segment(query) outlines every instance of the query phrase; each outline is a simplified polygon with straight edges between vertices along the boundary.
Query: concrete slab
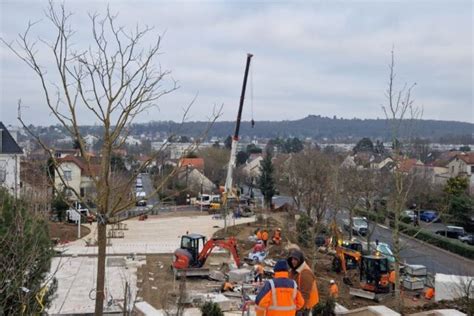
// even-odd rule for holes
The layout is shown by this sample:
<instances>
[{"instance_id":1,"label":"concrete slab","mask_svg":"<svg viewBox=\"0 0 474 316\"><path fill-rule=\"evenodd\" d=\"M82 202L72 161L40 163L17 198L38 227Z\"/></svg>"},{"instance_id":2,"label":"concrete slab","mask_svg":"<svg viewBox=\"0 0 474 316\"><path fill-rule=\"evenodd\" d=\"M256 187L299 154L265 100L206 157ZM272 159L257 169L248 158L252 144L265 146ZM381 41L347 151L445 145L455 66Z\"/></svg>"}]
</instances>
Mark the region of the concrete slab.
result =
<instances>
[{"instance_id":1,"label":"concrete slab","mask_svg":"<svg viewBox=\"0 0 474 316\"><path fill-rule=\"evenodd\" d=\"M124 233L124 238L116 239L111 240L112 245L107 248L107 254L127 254L131 253L144 254L149 254L172 253L175 249L179 247L180 237L188 232L198 233L210 237L223 226L222 220L214 220L211 215L203 215L205 216L181 217L170 217L166 218L154 216L150 216L146 221L140 221L136 218L124 221L128 228ZM91 227L91 233L83 238L56 248L66 255L97 255L97 247L85 247L86 240L90 239L96 239L97 233L97 229L94 223ZM235 219L235 224L240 224L249 222L253 222L256 218L245 218Z\"/></svg>"},{"instance_id":2,"label":"concrete slab","mask_svg":"<svg viewBox=\"0 0 474 316\"><path fill-rule=\"evenodd\" d=\"M97 258L83 255L97 255L97 247L85 247L85 239L94 237L96 233L96 226L92 225L92 231L90 235L82 239L63 246L64 253L73 257L58 257L53 259L51 271L58 280L58 289L56 295L48 312L52 314L83 313L93 313L95 304L95 287ZM209 237L219 229L213 226L223 226L221 221L217 221L206 215L206 216L163 218L150 216L147 221L140 221L133 219L126 221L128 228L123 239L113 239L111 246L107 247L108 255L119 254L149 254L172 253L180 244L180 237L187 232L199 233ZM136 256L136 260L127 259L123 257L108 257L106 269L106 305L111 304L104 310L107 312L120 311L119 304L123 302L125 281L129 282L132 295L136 294L137 288L136 272L139 265L145 263L144 259L139 261L140 256ZM254 218L235 219L235 224L244 223L254 221Z\"/></svg>"},{"instance_id":3,"label":"concrete slab","mask_svg":"<svg viewBox=\"0 0 474 316\"><path fill-rule=\"evenodd\" d=\"M229 280L229 281L234 282L244 282L248 281L252 279L252 273L250 269L242 268L240 269L235 269L228 272Z\"/></svg>"}]
</instances>

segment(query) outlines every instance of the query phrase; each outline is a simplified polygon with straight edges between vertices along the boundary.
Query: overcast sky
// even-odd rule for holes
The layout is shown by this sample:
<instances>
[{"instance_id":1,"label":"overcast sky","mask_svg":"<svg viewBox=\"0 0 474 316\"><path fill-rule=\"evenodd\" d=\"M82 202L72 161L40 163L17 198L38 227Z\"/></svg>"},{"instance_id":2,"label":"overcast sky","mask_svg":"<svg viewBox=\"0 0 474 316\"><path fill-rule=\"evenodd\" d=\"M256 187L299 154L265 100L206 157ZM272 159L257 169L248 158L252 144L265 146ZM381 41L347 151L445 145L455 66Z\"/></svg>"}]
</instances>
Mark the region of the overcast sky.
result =
<instances>
[{"instance_id":1,"label":"overcast sky","mask_svg":"<svg viewBox=\"0 0 474 316\"><path fill-rule=\"evenodd\" d=\"M398 85L417 82L414 94L416 104L424 107L424 118L474 122L473 87L473 2L453 0L441 1L303 1L299 2L245 1L131 1L109 1L112 11L119 13L119 23L127 27L146 24L155 27L155 34L163 34L162 53L158 60L162 68L171 70L173 78L179 81L180 89L160 100L158 109L151 110L138 117L138 121L180 120L183 108L198 94L197 99L190 113L189 120L206 120L215 105L224 104L222 120L235 120L247 52L255 54L251 67L252 78L244 108L243 120L251 120L252 105L254 120L290 120L302 118L310 114L348 118L384 118L381 107L386 101L384 94L387 84L391 47L395 47ZM1 78L0 120L17 126L16 115L17 100L21 98L24 105L23 116L26 122L38 125L57 124L47 109L38 79L25 65L1 44L0 54ZM53 34L51 26L43 17L43 10L47 3L42 1L0 1L1 21L1 37L9 41L25 29L28 22L44 19L34 27L33 34L46 38ZM75 48L87 48L91 31L86 12L104 12L107 1L66 1L66 8L73 12L72 26L76 29ZM39 56L48 65L48 51L39 45ZM84 111L81 115L82 122L93 123L90 115Z\"/></svg>"}]
</instances>

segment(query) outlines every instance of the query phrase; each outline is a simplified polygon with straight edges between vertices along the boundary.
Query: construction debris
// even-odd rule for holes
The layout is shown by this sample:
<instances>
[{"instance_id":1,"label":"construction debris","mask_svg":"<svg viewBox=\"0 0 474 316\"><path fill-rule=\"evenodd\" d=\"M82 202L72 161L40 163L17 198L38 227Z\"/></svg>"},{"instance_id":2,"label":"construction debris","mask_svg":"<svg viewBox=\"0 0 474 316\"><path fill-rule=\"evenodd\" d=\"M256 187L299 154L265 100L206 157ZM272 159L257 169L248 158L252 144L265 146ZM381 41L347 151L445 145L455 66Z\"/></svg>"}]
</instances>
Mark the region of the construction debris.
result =
<instances>
[{"instance_id":1,"label":"construction debris","mask_svg":"<svg viewBox=\"0 0 474 316\"><path fill-rule=\"evenodd\" d=\"M228 275L229 277L229 281L232 282L240 282L238 283L245 282L250 282L252 279L252 271L246 268L242 268L240 269L236 269L229 271Z\"/></svg>"}]
</instances>

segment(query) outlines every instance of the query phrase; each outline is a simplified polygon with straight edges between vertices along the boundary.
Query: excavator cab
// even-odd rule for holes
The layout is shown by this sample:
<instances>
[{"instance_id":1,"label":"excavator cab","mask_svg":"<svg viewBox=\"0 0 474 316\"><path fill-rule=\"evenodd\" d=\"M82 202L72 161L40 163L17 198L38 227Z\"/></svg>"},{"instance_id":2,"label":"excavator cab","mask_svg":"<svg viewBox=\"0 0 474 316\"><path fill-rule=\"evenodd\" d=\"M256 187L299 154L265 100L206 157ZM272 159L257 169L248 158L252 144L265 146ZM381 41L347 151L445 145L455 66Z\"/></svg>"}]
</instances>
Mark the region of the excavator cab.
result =
<instances>
[{"instance_id":1,"label":"excavator cab","mask_svg":"<svg viewBox=\"0 0 474 316\"><path fill-rule=\"evenodd\" d=\"M181 237L181 243L180 248L175 251L175 258L173 266L180 269L191 267L196 267L200 266L199 257L200 252L203 248L206 243L206 237L202 235L198 234L188 234Z\"/></svg>"},{"instance_id":2,"label":"excavator cab","mask_svg":"<svg viewBox=\"0 0 474 316\"><path fill-rule=\"evenodd\" d=\"M346 273L349 269L355 269L359 267L360 260L362 252L362 243L355 241L343 241L341 245L336 247L336 255L333 260L333 271L338 273L342 271L342 272Z\"/></svg>"},{"instance_id":3,"label":"excavator cab","mask_svg":"<svg viewBox=\"0 0 474 316\"><path fill-rule=\"evenodd\" d=\"M389 262L387 258L383 256L372 255L370 256L364 256L361 258L360 271L360 284L362 289L368 291L376 293L387 293L390 291L389 278Z\"/></svg>"}]
</instances>

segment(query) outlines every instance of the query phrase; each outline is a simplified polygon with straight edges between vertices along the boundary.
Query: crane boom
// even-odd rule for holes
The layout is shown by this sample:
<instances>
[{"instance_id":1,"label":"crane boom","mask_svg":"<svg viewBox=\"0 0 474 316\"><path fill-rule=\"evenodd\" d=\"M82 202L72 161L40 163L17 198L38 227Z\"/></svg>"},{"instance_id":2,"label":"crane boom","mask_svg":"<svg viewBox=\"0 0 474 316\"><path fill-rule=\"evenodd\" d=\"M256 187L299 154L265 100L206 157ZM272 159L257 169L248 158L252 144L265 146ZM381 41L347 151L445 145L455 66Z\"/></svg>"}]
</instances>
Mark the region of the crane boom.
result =
<instances>
[{"instance_id":1,"label":"crane boom","mask_svg":"<svg viewBox=\"0 0 474 316\"><path fill-rule=\"evenodd\" d=\"M233 169L235 168L235 164L237 147L239 139L239 134L243 105L245 97L246 88L248 75L251 59L253 55L249 53L247 56L246 66L244 75L240 101L237 118L235 130L232 139L231 150L226 179L225 186L225 191L224 193L226 197L232 194L233 176Z\"/></svg>"}]
</instances>

